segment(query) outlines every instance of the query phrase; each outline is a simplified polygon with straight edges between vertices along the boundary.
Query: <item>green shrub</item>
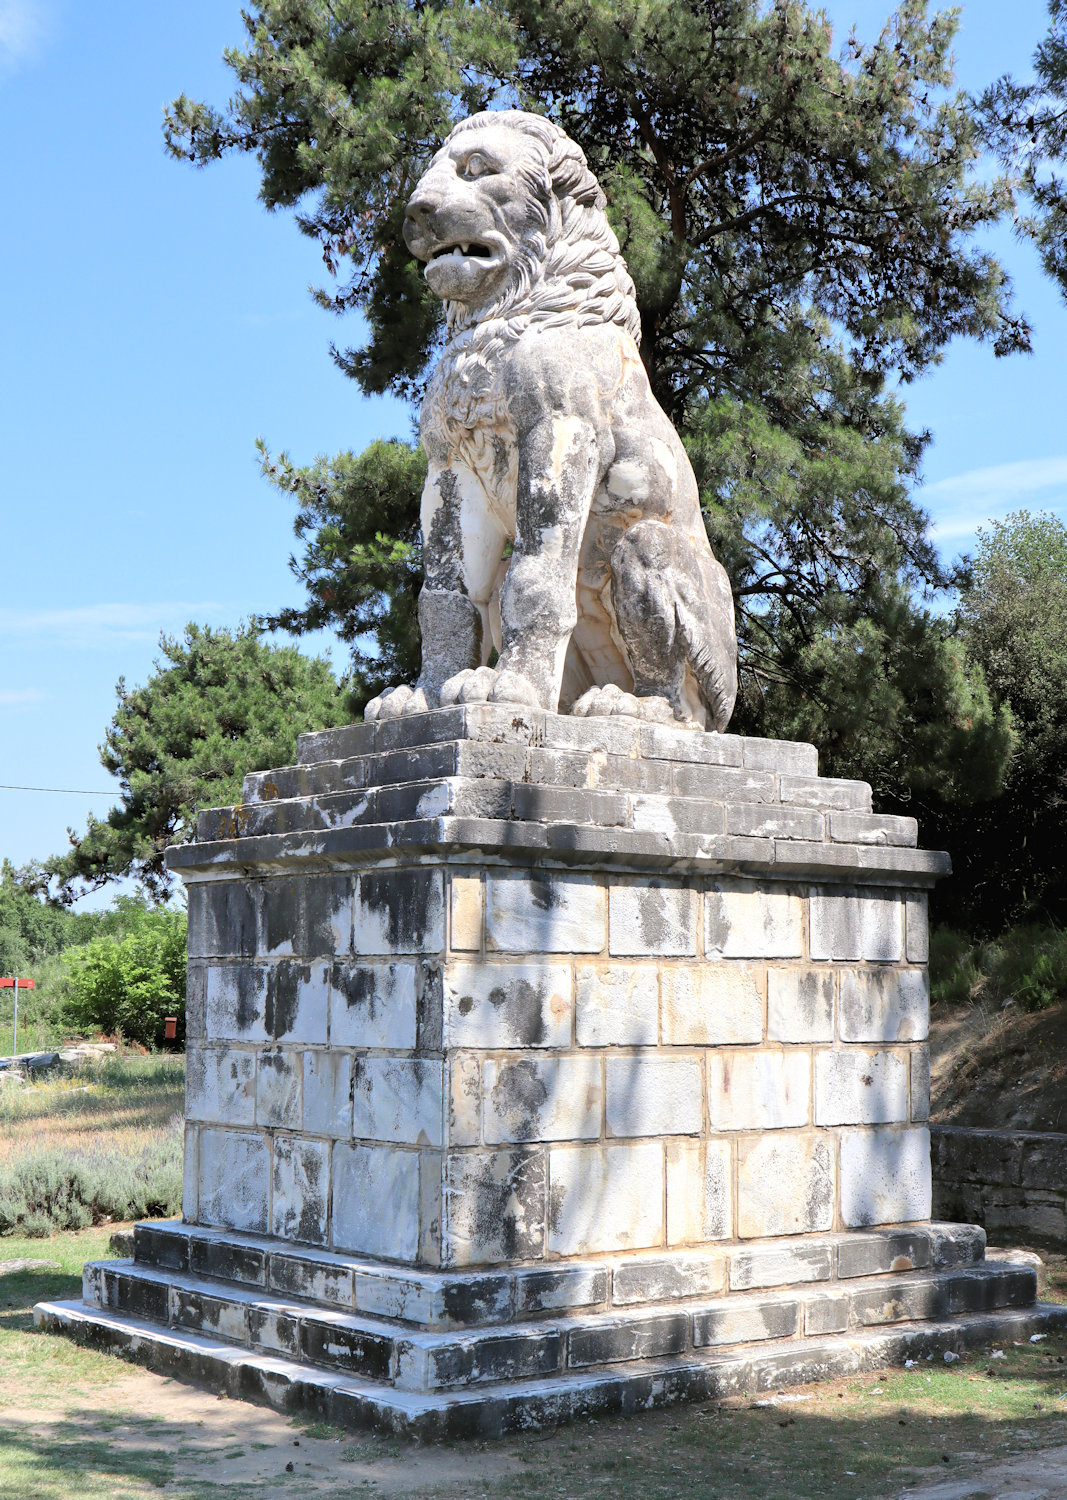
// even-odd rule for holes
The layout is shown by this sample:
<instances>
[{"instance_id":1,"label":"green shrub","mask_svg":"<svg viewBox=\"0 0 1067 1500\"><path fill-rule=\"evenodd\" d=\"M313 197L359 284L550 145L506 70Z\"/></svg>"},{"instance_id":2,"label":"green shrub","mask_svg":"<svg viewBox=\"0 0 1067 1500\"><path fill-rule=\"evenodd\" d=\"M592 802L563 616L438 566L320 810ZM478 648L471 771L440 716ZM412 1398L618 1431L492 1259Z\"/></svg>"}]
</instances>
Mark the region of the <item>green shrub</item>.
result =
<instances>
[{"instance_id":1,"label":"green shrub","mask_svg":"<svg viewBox=\"0 0 1067 1500\"><path fill-rule=\"evenodd\" d=\"M103 936L63 954L70 978L62 1014L66 1024L81 1031L98 1031L155 1047L163 1042L165 1017L173 1015L178 1019L178 1039L184 1038L186 935L186 914L167 910L144 910L132 931L122 938Z\"/></svg>"},{"instance_id":2,"label":"green shrub","mask_svg":"<svg viewBox=\"0 0 1067 1500\"><path fill-rule=\"evenodd\" d=\"M0 1169L0 1235L18 1234L29 1237L44 1237L59 1230L78 1229L98 1222L174 1215L180 1212L182 1179L182 1134L179 1123L155 1132L132 1156L101 1148L69 1149L57 1147L28 1154L16 1163Z\"/></svg>"},{"instance_id":3,"label":"green shrub","mask_svg":"<svg viewBox=\"0 0 1067 1500\"><path fill-rule=\"evenodd\" d=\"M994 941L977 941L949 928L935 928L931 935L930 950L931 999L935 1003L958 1004L970 999L986 1002L999 1008L1010 1002L1027 1011L1039 1011L1067 998L1067 932L1051 925L1023 924L1007 930Z\"/></svg>"}]
</instances>

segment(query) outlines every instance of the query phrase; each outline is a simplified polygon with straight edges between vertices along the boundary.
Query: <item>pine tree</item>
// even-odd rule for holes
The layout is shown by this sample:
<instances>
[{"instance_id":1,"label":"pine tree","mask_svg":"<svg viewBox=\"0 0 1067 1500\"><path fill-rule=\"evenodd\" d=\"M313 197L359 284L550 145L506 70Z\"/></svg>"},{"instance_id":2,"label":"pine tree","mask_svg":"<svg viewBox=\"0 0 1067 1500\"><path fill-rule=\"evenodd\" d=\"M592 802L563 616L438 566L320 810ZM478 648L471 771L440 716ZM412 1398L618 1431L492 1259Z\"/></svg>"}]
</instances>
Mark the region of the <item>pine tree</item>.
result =
<instances>
[{"instance_id":1,"label":"pine tree","mask_svg":"<svg viewBox=\"0 0 1067 1500\"><path fill-rule=\"evenodd\" d=\"M129 688L121 677L117 686L117 709L100 748L101 765L120 780L121 800L104 821L90 816L86 830L80 835L68 830L72 849L43 863L38 884L49 883L53 898L67 901L120 877L133 876L152 900L165 900L174 888L163 857L167 845L189 841L194 836L197 807L239 803L243 776L249 771L293 763L298 732L341 724L351 716L345 685L337 682L328 661L264 642L253 625L231 631L188 624L183 638L161 637L161 659L145 686Z\"/></svg>"}]
</instances>

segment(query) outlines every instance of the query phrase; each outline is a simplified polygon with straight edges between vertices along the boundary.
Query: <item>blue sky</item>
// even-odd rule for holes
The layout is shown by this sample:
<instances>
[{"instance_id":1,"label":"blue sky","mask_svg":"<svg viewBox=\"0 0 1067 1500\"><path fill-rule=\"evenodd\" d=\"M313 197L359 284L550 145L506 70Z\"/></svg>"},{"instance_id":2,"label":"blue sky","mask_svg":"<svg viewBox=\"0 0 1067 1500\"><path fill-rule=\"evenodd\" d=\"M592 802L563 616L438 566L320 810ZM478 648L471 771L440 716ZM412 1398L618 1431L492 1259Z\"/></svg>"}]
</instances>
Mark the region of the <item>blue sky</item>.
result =
<instances>
[{"instance_id":1,"label":"blue sky","mask_svg":"<svg viewBox=\"0 0 1067 1500\"><path fill-rule=\"evenodd\" d=\"M141 683L153 668L159 632L178 632L188 618L224 625L301 597L286 565L292 540L290 507L259 477L253 445L257 435L301 460L410 430L400 403L364 400L331 363L327 343L359 336L313 305L306 289L325 275L315 246L283 215L268 215L257 202L255 164L233 160L200 173L163 155L161 109L180 92L221 103L231 90L222 48L240 40L239 0L184 0L179 7L124 0L94 6L69 0L0 0L0 143L7 223L0 244L0 436L3 536L0 588L0 783L100 791L97 797L0 791L0 853L18 864L57 851L90 808L102 817L115 796L95 749L112 714L117 677ZM1005 235L994 241L1036 329L1034 357L997 362L988 349L954 346L941 368L906 394L911 423L934 431L922 497L949 556L971 545L977 524L1021 506L1067 513L1067 311L1029 253ZM1024 74L1047 21L1044 0L1016 0L1007 16L1002 0L965 0L957 52L960 82L975 89L1005 69ZM885 0L838 0L826 7L843 41L851 24L871 39L891 7Z\"/></svg>"}]
</instances>

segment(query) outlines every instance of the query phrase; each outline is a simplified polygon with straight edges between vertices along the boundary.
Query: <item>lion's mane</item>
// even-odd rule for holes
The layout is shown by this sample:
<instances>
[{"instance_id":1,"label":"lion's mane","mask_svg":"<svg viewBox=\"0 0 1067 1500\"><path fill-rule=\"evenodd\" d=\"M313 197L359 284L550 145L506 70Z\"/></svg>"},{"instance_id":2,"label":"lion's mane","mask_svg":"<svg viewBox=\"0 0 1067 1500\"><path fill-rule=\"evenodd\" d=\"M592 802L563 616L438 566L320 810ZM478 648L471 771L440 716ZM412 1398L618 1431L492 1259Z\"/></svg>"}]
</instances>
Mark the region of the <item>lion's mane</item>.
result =
<instances>
[{"instance_id":1,"label":"lion's mane","mask_svg":"<svg viewBox=\"0 0 1067 1500\"><path fill-rule=\"evenodd\" d=\"M501 412L501 398L494 375L501 356L531 325L584 327L595 324L616 324L639 343L641 331L634 286L605 213L606 199L579 146L548 118L521 111L497 111L475 114L456 125L444 145L463 134L492 124L520 131L530 147L518 173L528 197L529 223L512 261L508 284L494 304L473 312L463 304L446 301L447 343L431 381L428 404L451 429L494 425Z\"/></svg>"}]
</instances>

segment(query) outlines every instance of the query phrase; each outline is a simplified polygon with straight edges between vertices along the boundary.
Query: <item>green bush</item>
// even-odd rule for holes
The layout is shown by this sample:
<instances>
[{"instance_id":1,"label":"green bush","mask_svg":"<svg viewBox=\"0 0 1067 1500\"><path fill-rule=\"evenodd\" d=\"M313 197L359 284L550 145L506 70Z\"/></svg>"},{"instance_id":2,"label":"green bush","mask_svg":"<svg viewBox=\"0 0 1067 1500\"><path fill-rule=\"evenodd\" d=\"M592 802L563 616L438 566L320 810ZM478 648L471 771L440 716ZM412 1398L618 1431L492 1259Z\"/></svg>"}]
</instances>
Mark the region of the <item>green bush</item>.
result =
<instances>
[{"instance_id":1,"label":"green bush","mask_svg":"<svg viewBox=\"0 0 1067 1500\"><path fill-rule=\"evenodd\" d=\"M933 1003L960 1003L971 998L1000 1007L1012 1001L1026 1011L1039 1011L1067 998L1067 931L1051 925L1027 923L1007 930L997 940L977 941L949 928L935 928L931 935L930 956L931 995Z\"/></svg>"},{"instance_id":2,"label":"green bush","mask_svg":"<svg viewBox=\"0 0 1067 1500\"><path fill-rule=\"evenodd\" d=\"M84 1032L98 1031L154 1047L163 1043L165 1017L174 1015L178 1021L178 1038L184 1039L186 936L186 914L167 910L144 910L132 931L122 938L98 937L82 947L69 949L63 957L68 969L69 981L62 1016L67 1025Z\"/></svg>"}]
</instances>

